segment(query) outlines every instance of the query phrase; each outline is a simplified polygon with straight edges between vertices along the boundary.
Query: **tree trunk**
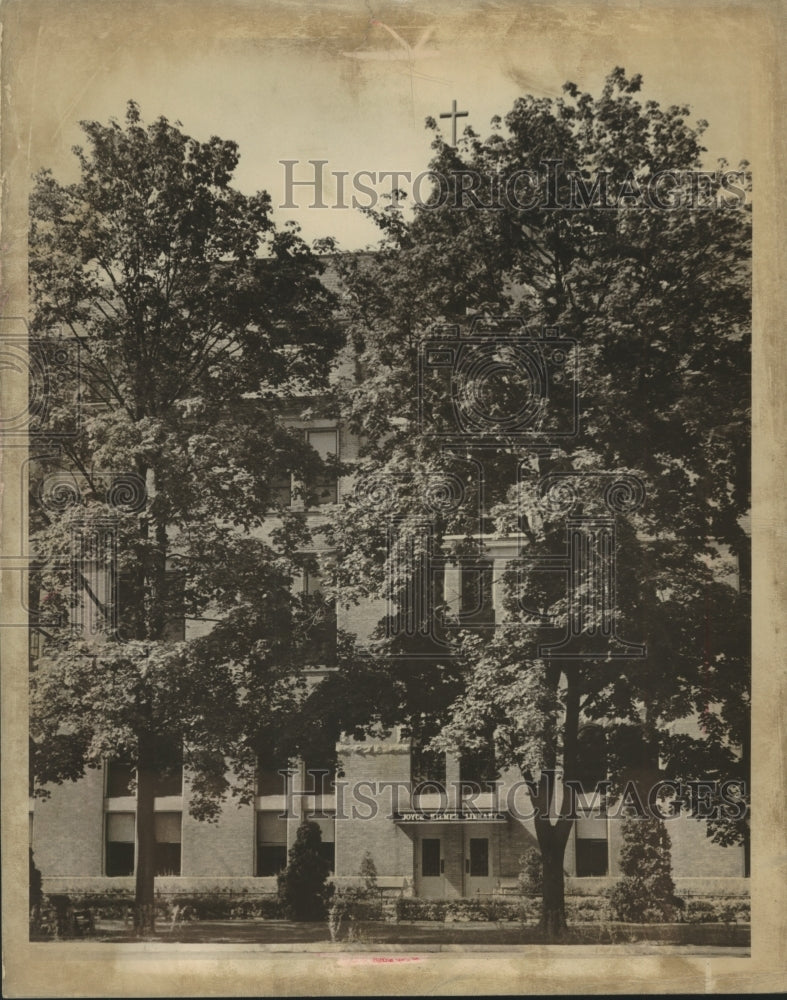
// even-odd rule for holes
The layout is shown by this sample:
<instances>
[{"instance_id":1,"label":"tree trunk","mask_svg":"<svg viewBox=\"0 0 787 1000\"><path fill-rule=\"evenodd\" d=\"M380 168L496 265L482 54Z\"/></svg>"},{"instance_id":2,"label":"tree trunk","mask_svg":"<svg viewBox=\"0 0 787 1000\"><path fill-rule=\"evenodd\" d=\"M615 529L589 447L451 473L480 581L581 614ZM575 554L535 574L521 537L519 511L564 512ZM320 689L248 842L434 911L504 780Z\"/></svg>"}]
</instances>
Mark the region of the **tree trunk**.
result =
<instances>
[{"instance_id":1,"label":"tree trunk","mask_svg":"<svg viewBox=\"0 0 787 1000\"><path fill-rule=\"evenodd\" d=\"M563 863L565 843L561 844L554 834L549 837L554 843L541 847L543 875L542 908L540 927L547 941L561 941L565 935L567 925L565 913L565 892Z\"/></svg>"},{"instance_id":2,"label":"tree trunk","mask_svg":"<svg viewBox=\"0 0 787 1000\"><path fill-rule=\"evenodd\" d=\"M579 693L578 672L575 667L568 667L563 669L566 680L565 701L565 716L563 724L563 778L562 799L559 809L555 810L556 822L551 822L557 789L553 758L542 771L533 802L537 812L534 823L542 860L542 910L540 927L547 941L557 942L564 938L567 926L565 907L564 860L567 842L574 824L574 793L565 783L576 778L577 744L579 721ZM548 676L556 688L561 671L554 666Z\"/></svg>"},{"instance_id":3,"label":"tree trunk","mask_svg":"<svg viewBox=\"0 0 787 1000\"><path fill-rule=\"evenodd\" d=\"M154 821L155 775L151 755L141 740L137 774L137 797L136 830L137 846L135 896L135 930L141 934L151 934L155 931L154 890L156 844Z\"/></svg>"}]
</instances>

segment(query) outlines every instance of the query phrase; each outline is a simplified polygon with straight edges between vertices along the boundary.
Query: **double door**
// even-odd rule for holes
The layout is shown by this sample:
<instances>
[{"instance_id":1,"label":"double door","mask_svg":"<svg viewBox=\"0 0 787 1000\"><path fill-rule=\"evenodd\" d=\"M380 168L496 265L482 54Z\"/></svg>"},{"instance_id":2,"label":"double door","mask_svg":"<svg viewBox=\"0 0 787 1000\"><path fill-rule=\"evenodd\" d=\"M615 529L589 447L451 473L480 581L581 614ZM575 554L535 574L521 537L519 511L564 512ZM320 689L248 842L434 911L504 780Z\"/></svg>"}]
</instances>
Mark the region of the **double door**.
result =
<instances>
[{"instance_id":1,"label":"double door","mask_svg":"<svg viewBox=\"0 0 787 1000\"><path fill-rule=\"evenodd\" d=\"M479 893L489 893L493 891L495 880L492 864L491 837L464 825L461 830L452 830L449 835L442 831L425 831L417 837L415 865L416 873L416 894L422 898L441 898L457 896L473 896Z\"/></svg>"}]
</instances>

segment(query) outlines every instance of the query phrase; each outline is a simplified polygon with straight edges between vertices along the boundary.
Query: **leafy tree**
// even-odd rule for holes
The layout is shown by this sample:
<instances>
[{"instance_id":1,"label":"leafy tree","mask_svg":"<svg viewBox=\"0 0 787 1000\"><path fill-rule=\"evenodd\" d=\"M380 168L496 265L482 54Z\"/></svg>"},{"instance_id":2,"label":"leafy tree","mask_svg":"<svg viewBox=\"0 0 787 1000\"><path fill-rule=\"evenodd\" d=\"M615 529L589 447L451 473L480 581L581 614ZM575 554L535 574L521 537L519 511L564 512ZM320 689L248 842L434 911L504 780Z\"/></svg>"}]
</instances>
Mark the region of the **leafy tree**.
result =
<instances>
[{"instance_id":1,"label":"leafy tree","mask_svg":"<svg viewBox=\"0 0 787 1000\"><path fill-rule=\"evenodd\" d=\"M311 821L305 821L298 827L295 843L289 852L288 865L277 877L278 894L286 919L301 921L320 921L326 918L333 887L326 882L331 868L320 852L322 837L319 825Z\"/></svg>"},{"instance_id":2,"label":"leafy tree","mask_svg":"<svg viewBox=\"0 0 787 1000\"><path fill-rule=\"evenodd\" d=\"M564 928L563 856L572 825L572 795L555 778L579 779L578 734L583 721L604 722L611 775L620 789L629 778L642 790L657 775L660 756L669 777L746 776L749 698L748 601L750 234L747 167L725 180L721 173L701 178L704 122L689 124L689 108L639 100L642 79L615 68L597 97L566 83L561 99L521 97L485 140L469 128L456 149L435 135L431 168L443 181L432 202L406 213L401 203L371 213L384 235L377 254L345 263L349 332L364 378L343 394L343 414L365 441L354 493L335 522L336 584L343 603L385 596L391 609L374 642L345 658L347 705L369 707L380 720L402 719L437 748L461 753L481 749L491 736L498 767L516 767L532 785L544 874L542 923L548 935L559 938ZM531 337L548 327L573 340L580 414L577 436L529 446L510 432L479 431L477 438L443 446L456 427L454 397L437 376L418 384L419 346L449 323L459 339L483 319L487 337L505 351L505 322L518 315ZM546 658L538 647L559 638L567 625L566 583L560 574L543 573L531 558L566 555L565 511L545 505L538 485L553 473L600 475L612 472L636 477L644 486L644 502L616 512L617 635L648 646L645 660ZM425 592L413 567L439 555L450 562L484 555L484 531L522 538L524 557L512 566L505 585L508 618L493 630L453 626L437 582ZM443 614L441 641L390 629L404 593L416 593L425 619ZM479 386L505 414L527 388L512 375ZM732 812L707 829L729 843L746 835L745 823ZM565 427L565 402L556 391L543 429ZM579 492L571 516L605 513L591 493ZM676 733L674 722L695 716L704 730L692 737ZM387 545L390 529L409 545L407 561ZM326 683L338 703L341 678ZM664 171L670 171L670 198L665 202ZM655 189L663 208L646 199Z\"/></svg>"},{"instance_id":3,"label":"leafy tree","mask_svg":"<svg viewBox=\"0 0 787 1000\"><path fill-rule=\"evenodd\" d=\"M623 878L613 887L610 897L612 907L617 919L629 922L658 922L673 919L676 908L682 908L684 901L676 896L672 874L670 837L665 822L661 819L628 817L623 822L622 830L623 842L620 857L620 861Z\"/></svg>"},{"instance_id":4,"label":"leafy tree","mask_svg":"<svg viewBox=\"0 0 787 1000\"><path fill-rule=\"evenodd\" d=\"M377 889L377 879L378 875L376 865L370 851L365 851L361 861L359 871L364 883L364 888L369 895L373 894Z\"/></svg>"},{"instance_id":5,"label":"leafy tree","mask_svg":"<svg viewBox=\"0 0 787 1000\"><path fill-rule=\"evenodd\" d=\"M518 881L520 892L524 895L535 898L541 896L543 889L543 883L542 864L540 852L534 848L530 848L519 860L520 870Z\"/></svg>"},{"instance_id":6,"label":"leafy tree","mask_svg":"<svg viewBox=\"0 0 787 1000\"><path fill-rule=\"evenodd\" d=\"M309 540L305 514L282 510L273 531L263 523L280 506L278 489L293 476L306 503L316 500L313 485L326 471L320 459L286 420L311 404L310 393L326 393L327 371L339 341L332 298L319 279L324 265L300 238L296 226L274 227L268 194L243 195L230 185L239 154L235 143L214 137L199 142L162 117L145 127L135 102L129 102L124 123L82 122L88 149L75 148L82 176L75 184L62 185L46 170L37 176L30 203L30 276L36 337L65 351L61 380L52 380L42 432L46 436L30 484L32 545L38 556L30 599L47 642L31 676L31 759L40 795L48 784L77 779L108 757L131 762L136 772L137 820L136 900L139 925L152 926L155 846L153 816L156 773L187 765L191 778L190 810L199 817L213 818L230 786L224 767L232 760L235 793L251 797L257 752L273 753L302 692L301 647L308 646L312 608L292 593L294 575L316 567L302 552ZM73 533L97 537L108 520L117 546L93 544L82 565L87 587L68 588ZM98 636L79 626L80 617L94 600L104 621ZM179 631L183 618L200 624L197 636L185 638ZM107 599L95 592L95 579L110 581Z\"/></svg>"}]
</instances>

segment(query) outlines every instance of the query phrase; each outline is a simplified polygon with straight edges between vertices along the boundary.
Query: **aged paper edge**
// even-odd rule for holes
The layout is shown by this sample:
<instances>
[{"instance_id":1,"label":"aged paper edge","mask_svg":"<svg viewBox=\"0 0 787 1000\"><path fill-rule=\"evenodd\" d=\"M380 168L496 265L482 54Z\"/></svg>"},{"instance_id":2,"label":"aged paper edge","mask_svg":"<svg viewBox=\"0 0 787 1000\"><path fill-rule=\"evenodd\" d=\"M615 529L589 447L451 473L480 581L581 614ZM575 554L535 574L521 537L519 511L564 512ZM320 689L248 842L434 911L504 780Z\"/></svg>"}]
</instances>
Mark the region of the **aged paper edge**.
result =
<instances>
[{"instance_id":1,"label":"aged paper edge","mask_svg":"<svg viewBox=\"0 0 787 1000\"><path fill-rule=\"evenodd\" d=\"M785 74L778 59L786 34L784 5L769 2L657 4L616 3L588 5L587 0L571 8L594 7L635 19L644 8L671 14L677 32L683 18L732 18L748 17L756 28L757 48L751 54L755 147L751 154L756 182L754 275L753 628L754 682L753 715L753 796L758 809L753 829L751 958L632 954L624 947L599 953L592 948L531 947L519 954L490 951L426 953L323 952L275 954L252 948L218 945L169 947L165 945L98 946L87 943L30 944L27 925L27 748L27 632L21 628L5 629L2 636L3 944L4 993L9 997L52 996L382 995L534 993L777 992L785 987L785 817L784 782L785 735L780 716L785 699L785 670L781 644L785 552L783 451L785 356L779 324L784 314L783 210ZM27 182L14 97L16 69L33 24L58 4L47 0L9 0L3 6L2 43L2 316L27 315L26 278ZM14 490L3 491L3 539L18 536L19 522ZM1 479L6 486L18 482L24 448L4 448ZM137 4L136 12L193 14L201 3L151 2ZM27 398L23 379L6 380L2 388L6 406ZM91 5L75 1L73 31L84 30ZM297 17L298 4L275 6L279 29L289 10ZM223 0L239 16L250 7L241 0ZM375 958L409 958L406 962L375 962ZM2 574L6 595L11 580Z\"/></svg>"}]
</instances>

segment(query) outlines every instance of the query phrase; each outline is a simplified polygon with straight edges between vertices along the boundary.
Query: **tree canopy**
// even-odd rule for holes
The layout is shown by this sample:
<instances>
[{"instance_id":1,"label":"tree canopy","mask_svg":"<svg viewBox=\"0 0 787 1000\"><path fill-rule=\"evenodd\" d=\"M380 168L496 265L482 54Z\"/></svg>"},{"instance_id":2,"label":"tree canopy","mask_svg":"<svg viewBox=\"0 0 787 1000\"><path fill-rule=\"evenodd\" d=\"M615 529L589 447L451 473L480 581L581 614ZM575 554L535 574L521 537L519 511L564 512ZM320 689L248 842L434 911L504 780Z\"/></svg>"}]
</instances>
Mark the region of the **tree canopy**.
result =
<instances>
[{"instance_id":1,"label":"tree canopy","mask_svg":"<svg viewBox=\"0 0 787 1000\"><path fill-rule=\"evenodd\" d=\"M349 657L345 670L354 701L384 721L404 717L442 748L463 752L492 739L499 766L514 766L532 778L558 767L570 779L577 769L577 735L581 720L603 722L613 777L654 775L660 755L670 777L746 777L748 738L748 611L750 206L731 196L727 163L703 175L703 121L691 125L687 106L664 107L638 96L643 81L616 68L597 97L567 83L560 99L522 96L484 139L467 127L456 149L436 133L430 167L441 186L430 203L370 212L384 235L377 255L344 267L352 339L365 377L343 396L343 414L365 441L357 487L335 524L337 593L348 603L386 595L393 617L423 558L483 556L491 538L519 537L522 557L512 562L505 589L508 617L490 631L453 629L453 659L415 637L392 639L381 623L377 644ZM564 338L573 367L579 416L575 434L566 433L566 398L555 392L540 437L491 421L470 435L456 432L458 390L424 357L424 344L460 342L480 328L504 360L510 317L521 317L520 338ZM566 518L609 514L587 488L611 473L641 485L641 503L618 503L615 514L617 583L616 634L647 648L646 659L546 657L538 650L565 630L568 611L565 580L534 562L566 555ZM561 871L556 883L545 877L558 931L562 911L562 857L571 822L536 824L543 857ZM505 408L520 390L514 365L486 387ZM544 488L557 477L578 489L573 506L544 504ZM659 207L637 196L669 170L672 200ZM494 190L514 190L517 176L529 179L528 199L496 199ZM738 821L710 826L727 843L746 833ZM387 541L390 531L413 546L409 563ZM591 190L600 177L614 195L611 208ZM741 194L749 189L747 164L733 176ZM675 723L697 717L702 729L689 734ZM423 523L431 525L431 542L423 542ZM478 203L467 197L470 176ZM341 676L326 682L341 691Z\"/></svg>"},{"instance_id":2,"label":"tree canopy","mask_svg":"<svg viewBox=\"0 0 787 1000\"><path fill-rule=\"evenodd\" d=\"M82 176L75 184L62 185L46 170L37 176L30 204L30 270L34 336L65 348L64 376L53 388L30 486L32 543L38 558L30 596L46 641L32 673L31 752L39 792L49 783L77 778L109 757L131 761L137 773L137 900L141 907L153 901L153 773L186 764L191 776L191 810L212 817L228 788L226 760L235 761L234 788L247 798L252 795L257 751L270 750L289 728L283 724L301 695L304 656L314 610L292 585L297 576L313 567L306 514L286 509L278 491L293 480L305 503L312 502L325 465L292 423L317 392L327 397L327 374L340 341L332 297L320 279L324 265L291 224L275 228L268 194L244 195L230 185L239 156L236 144L215 137L199 142L162 117L144 126L136 103L129 102L124 123L83 122L88 148L75 148ZM69 554L75 534L89 538L82 551L82 585L71 588ZM75 626L89 603L99 603L99 636ZM197 626L187 638L181 630L183 618ZM265 525L271 511L278 513L274 530Z\"/></svg>"}]
</instances>

